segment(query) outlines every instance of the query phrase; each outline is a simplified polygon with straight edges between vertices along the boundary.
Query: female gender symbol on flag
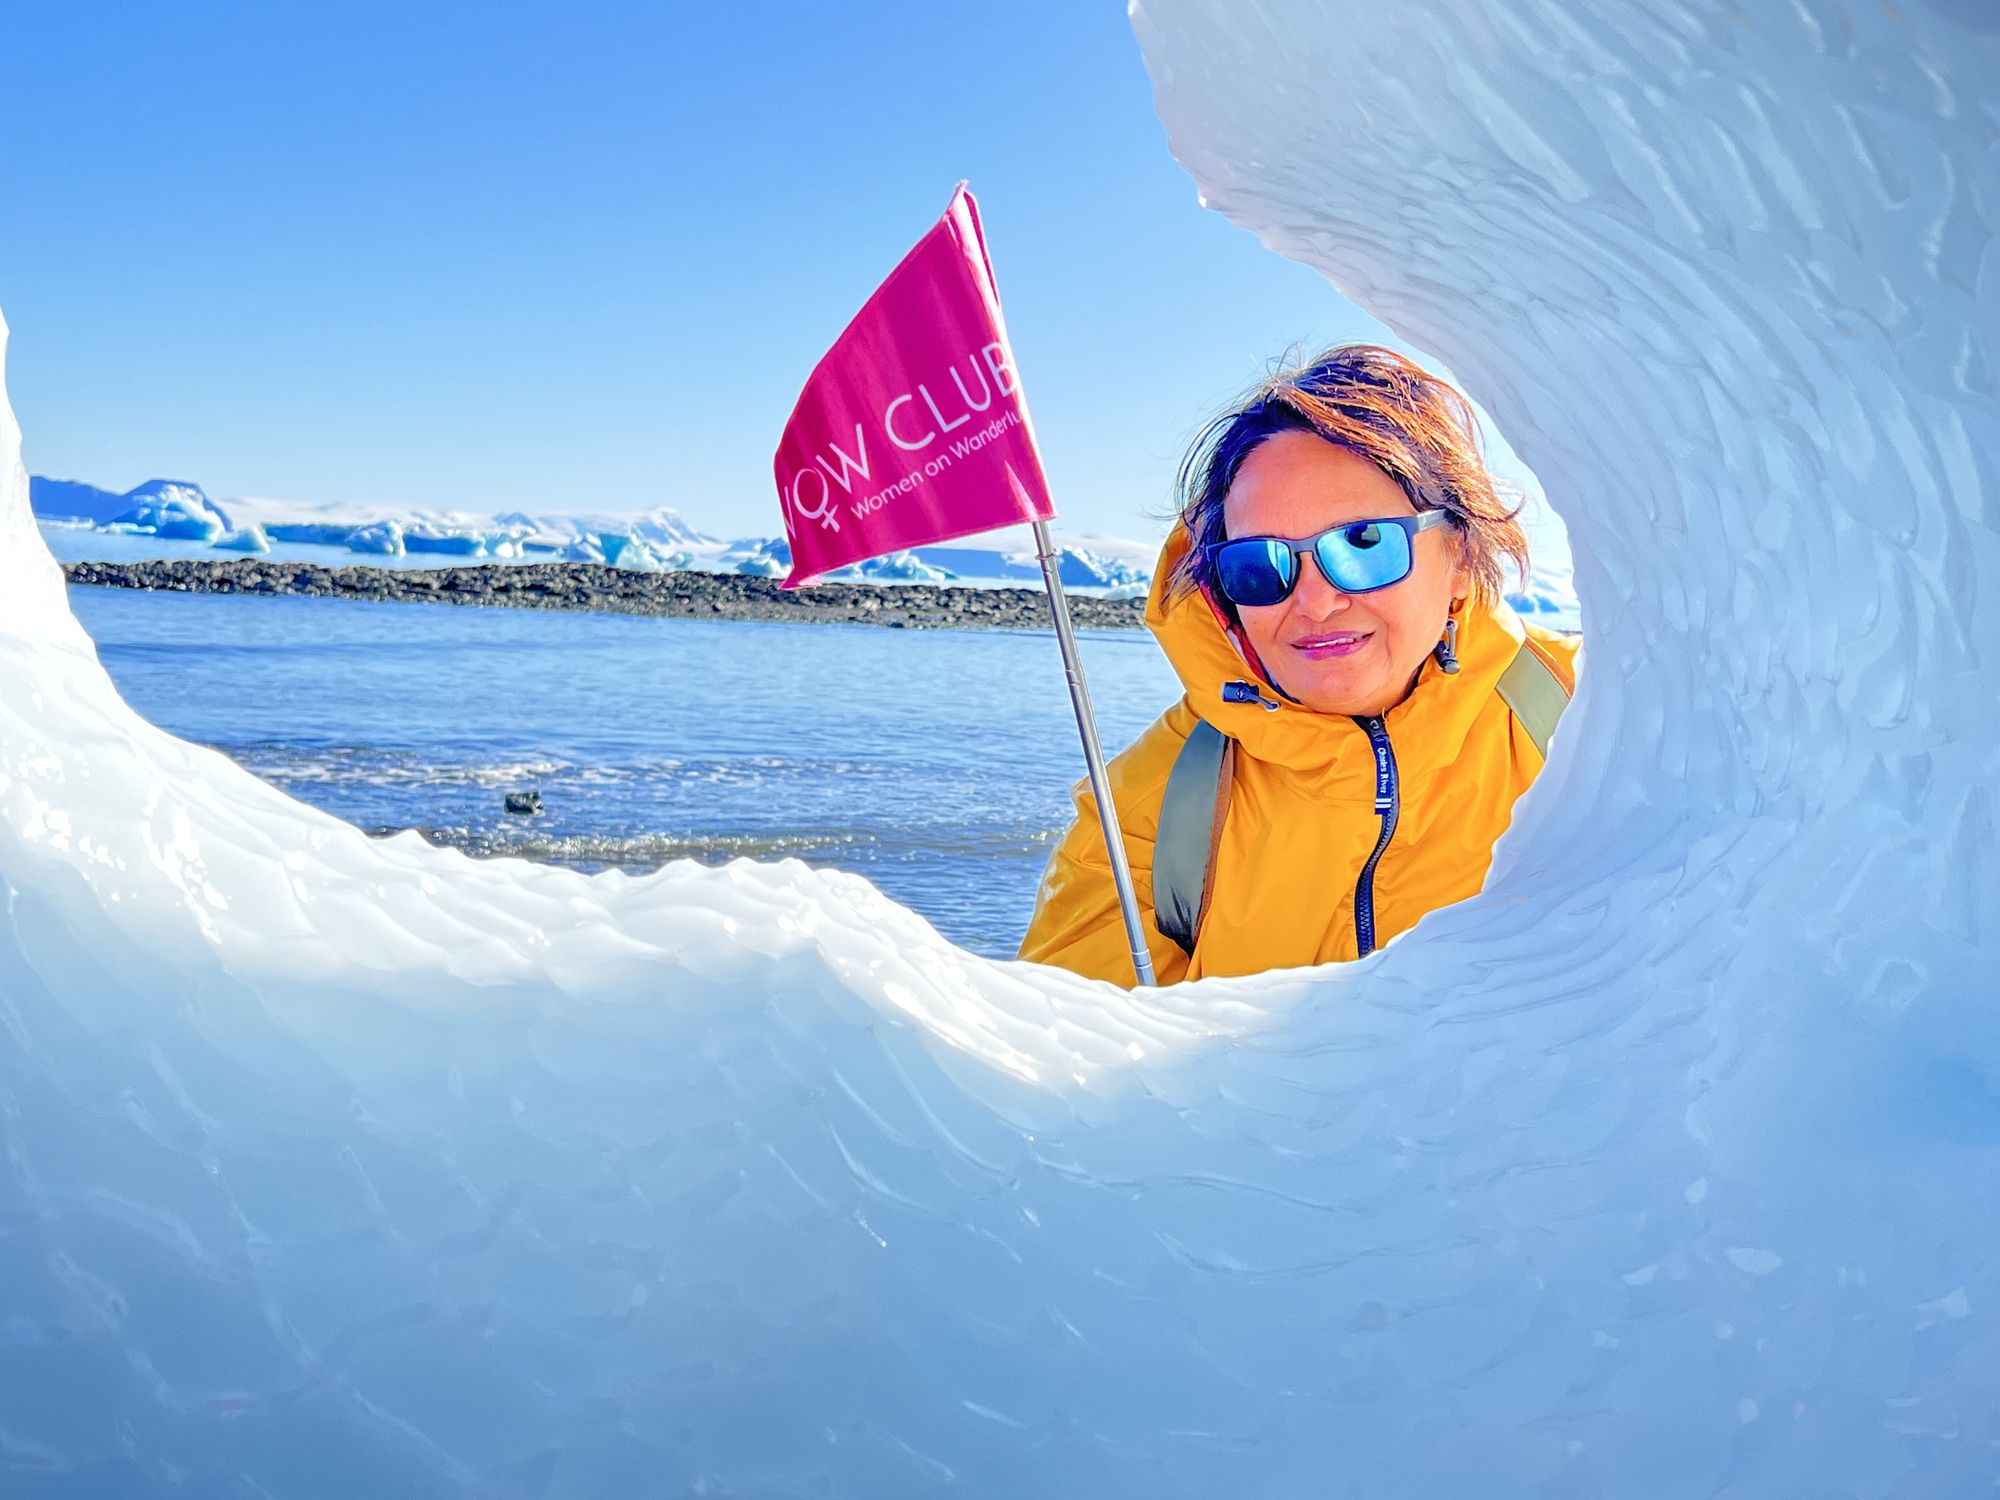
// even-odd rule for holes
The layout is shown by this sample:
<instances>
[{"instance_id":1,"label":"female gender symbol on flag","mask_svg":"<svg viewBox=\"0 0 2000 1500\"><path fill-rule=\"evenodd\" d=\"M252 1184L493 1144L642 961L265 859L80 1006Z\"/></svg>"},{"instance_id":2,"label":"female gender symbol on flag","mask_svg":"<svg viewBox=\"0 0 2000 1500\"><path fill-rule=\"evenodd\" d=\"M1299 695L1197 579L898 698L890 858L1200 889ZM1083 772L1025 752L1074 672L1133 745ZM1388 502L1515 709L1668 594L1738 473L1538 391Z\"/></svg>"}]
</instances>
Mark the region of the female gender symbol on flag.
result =
<instances>
[{"instance_id":1,"label":"female gender symbol on flag","mask_svg":"<svg viewBox=\"0 0 2000 1500\"><path fill-rule=\"evenodd\" d=\"M1016 373L975 201L961 183L944 215L878 288L810 375L780 442L773 465L794 565L783 586L794 589L846 564L1055 515Z\"/></svg>"}]
</instances>

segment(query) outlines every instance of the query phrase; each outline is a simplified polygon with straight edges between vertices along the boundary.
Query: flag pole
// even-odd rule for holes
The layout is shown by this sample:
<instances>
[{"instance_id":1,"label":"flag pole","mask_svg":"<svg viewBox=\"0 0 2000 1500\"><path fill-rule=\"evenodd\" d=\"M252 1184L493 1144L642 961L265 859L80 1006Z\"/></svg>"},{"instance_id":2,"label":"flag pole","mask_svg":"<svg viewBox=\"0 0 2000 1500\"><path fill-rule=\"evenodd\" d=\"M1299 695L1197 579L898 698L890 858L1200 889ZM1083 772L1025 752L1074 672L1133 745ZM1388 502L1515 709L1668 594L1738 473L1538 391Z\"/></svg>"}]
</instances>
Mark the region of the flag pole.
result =
<instances>
[{"instance_id":1,"label":"flag pole","mask_svg":"<svg viewBox=\"0 0 2000 1500\"><path fill-rule=\"evenodd\" d=\"M1136 894L1102 753L1089 694L1059 572L1058 557L1045 521L1037 519L1031 523L1091 784L1098 811L1123 918L1131 958L1139 983L1150 987L1157 983L1145 939Z\"/></svg>"}]
</instances>

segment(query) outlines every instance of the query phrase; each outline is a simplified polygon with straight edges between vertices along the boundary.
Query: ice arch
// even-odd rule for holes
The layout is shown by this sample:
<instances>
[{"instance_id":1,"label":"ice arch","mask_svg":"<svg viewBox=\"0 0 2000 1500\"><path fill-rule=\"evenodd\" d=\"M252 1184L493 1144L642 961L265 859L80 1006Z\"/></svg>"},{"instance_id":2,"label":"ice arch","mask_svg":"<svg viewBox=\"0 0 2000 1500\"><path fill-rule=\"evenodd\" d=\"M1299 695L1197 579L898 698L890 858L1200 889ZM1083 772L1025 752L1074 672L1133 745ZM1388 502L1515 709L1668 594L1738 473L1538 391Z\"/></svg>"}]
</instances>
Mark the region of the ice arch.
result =
<instances>
[{"instance_id":1,"label":"ice arch","mask_svg":"<svg viewBox=\"0 0 2000 1500\"><path fill-rule=\"evenodd\" d=\"M1999 1475L2000 1043L1993 1006L1996 551L1996 35L1976 5L1346 2L1262 9L1147 0L1134 16L1175 146L1217 206L1316 264L1469 379L1540 472L1570 525L1591 630L1589 687L1485 894L1354 970L1127 998L956 952L860 882L778 866L590 878L364 838L138 721L110 690L31 526L12 416L0 418L0 1484L7 1494L672 1494L1953 1495Z\"/></svg>"}]
</instances>

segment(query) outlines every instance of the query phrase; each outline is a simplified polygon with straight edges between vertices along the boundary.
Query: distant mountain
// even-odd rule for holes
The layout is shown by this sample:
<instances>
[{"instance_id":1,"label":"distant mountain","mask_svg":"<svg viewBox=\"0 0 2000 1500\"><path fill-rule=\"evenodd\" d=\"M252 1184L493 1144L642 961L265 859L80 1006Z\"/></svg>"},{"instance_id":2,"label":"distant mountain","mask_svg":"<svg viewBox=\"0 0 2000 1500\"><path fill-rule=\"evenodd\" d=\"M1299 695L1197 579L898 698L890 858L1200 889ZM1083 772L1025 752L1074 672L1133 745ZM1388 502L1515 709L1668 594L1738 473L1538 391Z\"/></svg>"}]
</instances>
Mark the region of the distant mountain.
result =
<instances>
[{"instance_id":1,"label":"distant mountain","mask_svg":"<svg viewBox=\"0 0 2000 1500\"><path fill-rule=\"evenodd\" d=\"M33 515L47 519L88 521L99 524L110 521L127 507L122 493L113 492L79 481L30 475L30 504Z\"/></svg>"}]
</instances>

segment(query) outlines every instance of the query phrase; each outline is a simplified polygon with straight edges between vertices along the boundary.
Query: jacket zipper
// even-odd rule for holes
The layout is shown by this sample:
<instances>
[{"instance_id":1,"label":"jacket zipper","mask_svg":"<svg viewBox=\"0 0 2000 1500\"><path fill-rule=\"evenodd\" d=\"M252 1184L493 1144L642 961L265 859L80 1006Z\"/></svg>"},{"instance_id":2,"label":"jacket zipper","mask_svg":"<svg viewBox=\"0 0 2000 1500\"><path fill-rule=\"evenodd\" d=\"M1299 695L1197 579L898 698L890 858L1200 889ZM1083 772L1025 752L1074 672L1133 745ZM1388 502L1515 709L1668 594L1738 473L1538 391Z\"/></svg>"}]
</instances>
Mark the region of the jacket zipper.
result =
<instances>
[{"instance_id":1,"label":"jacket zipper","mask_svg":"<svg viewBox=\"0 0 2000 1500\"><path fill-rule=\"evenodd\" d=\"M1399 785L1394 753L1383 717L1356 717L1355 721L1367 735L1374 753L1376 770L1375 810L1382 820L1377 843L1358 876L1355 888L1355 924L1359 957L1366 957L1375 949L1374 876L1380 859L1392 840L1399 817Z\"/></svg>"}]
</instances>

